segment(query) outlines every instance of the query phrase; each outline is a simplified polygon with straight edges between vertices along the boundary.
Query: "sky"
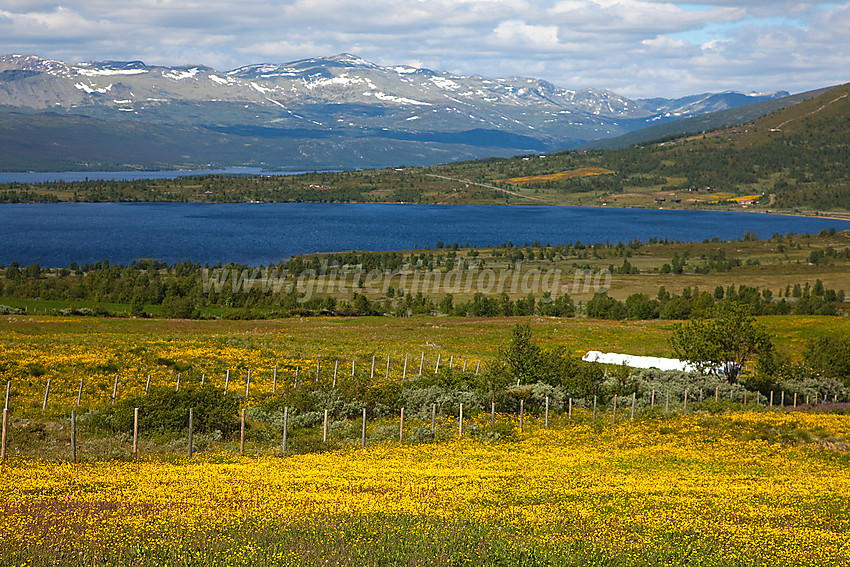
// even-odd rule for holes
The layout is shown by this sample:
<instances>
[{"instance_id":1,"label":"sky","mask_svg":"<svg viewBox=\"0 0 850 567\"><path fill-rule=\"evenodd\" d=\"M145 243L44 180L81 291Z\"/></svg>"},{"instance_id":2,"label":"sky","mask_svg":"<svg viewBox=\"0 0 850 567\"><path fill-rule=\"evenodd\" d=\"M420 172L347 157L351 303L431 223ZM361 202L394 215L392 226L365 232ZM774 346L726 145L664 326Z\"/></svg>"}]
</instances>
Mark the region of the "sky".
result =
<instances>
[{"instance_id":1,"label":"sky","mask_svg":"<svg viewBox=\"0 0 850 567\"><path fill-rule=\"evenodd\" d=\"M604 88L632 98L665 97L730 90L765 93L783 89L794 93L850 82L850 2L821 2L805 0L702 0L694 2L641 0L289 0L276 2L248 0L72 0L64 3L36 0L0 0L0 54L29 54L72 63L97 60L138 60L157 65L203 64L222 71L253 63L285 63L300 59L350 53L381 65L409 65L460 74L493 77L519 76L541 78L568 89Z\"/></svg>"}]
</instances>

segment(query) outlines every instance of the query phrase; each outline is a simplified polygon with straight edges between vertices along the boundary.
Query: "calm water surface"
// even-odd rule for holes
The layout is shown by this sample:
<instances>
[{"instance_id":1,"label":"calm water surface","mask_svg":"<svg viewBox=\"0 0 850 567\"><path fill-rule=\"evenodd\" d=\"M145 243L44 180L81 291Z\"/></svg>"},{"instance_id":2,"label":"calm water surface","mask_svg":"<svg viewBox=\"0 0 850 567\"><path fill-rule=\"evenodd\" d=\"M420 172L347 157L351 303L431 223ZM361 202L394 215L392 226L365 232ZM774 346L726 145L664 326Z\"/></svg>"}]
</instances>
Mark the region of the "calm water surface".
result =
<instances>
[{"instance_id":1,"label":"calm water surface","mask_svg":"<svg viewBox=\"0 0 850 567\"><path fill-rule=\"evenodd\" d=\"M23 265L39 262L42 266L64 267L73 262L82 264L102 260L125 264L140 258L153 258L169 262L190 261L203 263L234 262L256 265L272 263L303 253L353 250L389 250L434 247L437 241L484 246L511 241L517 246L525 243L616 242L656 237L698 242L715 236L724 239L741 238L747 230L765 239L776 233L816 233L825 228L850 229L850 221L749 213L542 206L461 206L374 204L313 204L295 203L259 204L139 203L63 203L59 204L0 204L0 264L16 261Z\"/></svg>"}]
</instances>

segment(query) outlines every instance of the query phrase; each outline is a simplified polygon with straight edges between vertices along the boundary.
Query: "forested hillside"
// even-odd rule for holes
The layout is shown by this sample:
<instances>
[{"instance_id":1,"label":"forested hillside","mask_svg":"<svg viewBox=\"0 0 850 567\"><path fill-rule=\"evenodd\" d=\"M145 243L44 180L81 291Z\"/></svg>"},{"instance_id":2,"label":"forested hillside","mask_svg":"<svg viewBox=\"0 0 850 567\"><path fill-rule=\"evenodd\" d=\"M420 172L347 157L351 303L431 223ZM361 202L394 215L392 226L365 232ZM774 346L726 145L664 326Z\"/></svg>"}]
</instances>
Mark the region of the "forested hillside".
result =
<instances>
[{"instance_id":1,"label":"forested hillside","mask_svg":"<svg viewBox=\"0 0 850 567\"><path fill-rule=\"evenodd\" d=\"M476 204L554 204L689 208L753 208L757 210L847 212L850 206L850 83L749 123L720 130L670 138L624 149L496 158L417 168L402 167L334 173L326 172L288 176L213 176L141 181L91 181L71 183L17 184L0 185L0 202L77 201L325 202L390 202Z\"/></svg>"}]
</instances>

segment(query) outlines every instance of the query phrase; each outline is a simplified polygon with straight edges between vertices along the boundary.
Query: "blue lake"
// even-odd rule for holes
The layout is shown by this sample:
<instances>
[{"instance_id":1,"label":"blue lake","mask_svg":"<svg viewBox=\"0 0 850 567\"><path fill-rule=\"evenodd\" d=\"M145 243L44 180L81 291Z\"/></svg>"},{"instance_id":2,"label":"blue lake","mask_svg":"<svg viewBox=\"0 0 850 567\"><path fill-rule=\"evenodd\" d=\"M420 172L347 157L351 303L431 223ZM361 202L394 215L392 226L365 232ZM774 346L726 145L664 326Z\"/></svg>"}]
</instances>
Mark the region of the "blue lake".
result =
<instances>
[{"instance_id":1,"label":"blue lake","mask_svg":"<svg viewBox=\"0 0 850 567\"><path fill-rule=\"evenodd\" d=\"M850 230L850 221L751 213L636 209L529 206L461 206L377 204L313 204L295 203L259 204L138 203L65 203L57 204L0 204L0 263L18 262L22 265L38 262L43 266L60 267L104 260L124 264L140 258L153 258L171 263L186 260L203 263L234 262L252 265L269 264L302 253L354 250L389 250L434 247L437 241L492 247L511 240L515 245L534 242L557 244L571 242L625 242L637 238L646 241L653 237L697 241L713 237L736 240L749 230L765 240L775 233L816 233L823 229Z\"/></svg>"}]
</instances>

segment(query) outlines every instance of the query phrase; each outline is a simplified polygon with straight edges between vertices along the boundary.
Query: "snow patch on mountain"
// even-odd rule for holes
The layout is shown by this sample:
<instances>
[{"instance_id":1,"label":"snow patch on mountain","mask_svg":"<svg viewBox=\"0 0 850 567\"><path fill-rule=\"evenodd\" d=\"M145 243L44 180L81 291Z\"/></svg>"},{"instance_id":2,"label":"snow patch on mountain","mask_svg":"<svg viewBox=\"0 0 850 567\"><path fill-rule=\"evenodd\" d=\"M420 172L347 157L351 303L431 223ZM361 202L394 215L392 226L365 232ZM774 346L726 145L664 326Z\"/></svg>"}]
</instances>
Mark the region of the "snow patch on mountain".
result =
<instances>
[{"instance_id":1,"label":"snow patch on mountain","mask_svg":"<svg viewBox=\"0 0 850 567\"><path fill-rule=\"evenodd\" d=\"M74 70L76 74L89 77L125 75L135 75L146 74L150 70L142 69L94 69L75 67Z\"/></svg>"},{"instance_id":2,"label":"snow patch on mountain","mask_svg":"<svg viewBox=\"0 0 850 567\"><path fill-rule=\"evenodd\" d=\"M172 69L167 71L163 71L163 77L173 80L181 80L194 77L198 74L200 70L196 67L186 70Z\"/></svg>"},{"instance_id":3,"label":"snow patch on mountain","mask_svg":"<svg viewBox=\"0 0 850 567\"><path fill-rule=\"evenodd\" d=\"M112 90L113 85L111 83L106 87L98 87L92 84L87 85L81 82L75 84L74 87L85 92L89 94L99 93L100 94L105 94Z\"/></svg>"}]
</instances>

